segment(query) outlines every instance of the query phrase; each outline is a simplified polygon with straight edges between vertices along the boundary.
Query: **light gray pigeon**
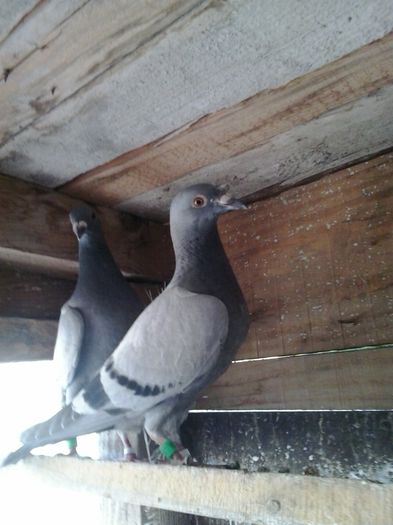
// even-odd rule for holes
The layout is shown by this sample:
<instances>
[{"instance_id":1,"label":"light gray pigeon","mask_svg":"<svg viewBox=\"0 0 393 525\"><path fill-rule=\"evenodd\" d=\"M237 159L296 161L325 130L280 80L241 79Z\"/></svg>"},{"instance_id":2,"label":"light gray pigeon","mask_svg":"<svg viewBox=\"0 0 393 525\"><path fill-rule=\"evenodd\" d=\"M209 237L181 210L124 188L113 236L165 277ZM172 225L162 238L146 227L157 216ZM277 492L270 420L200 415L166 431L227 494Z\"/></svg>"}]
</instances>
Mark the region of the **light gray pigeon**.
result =
<instances>
[{"instance_id":1,"label":"light gray pigeon","mask_svg":"<svg viewBox=\"0 0 393 525\"><path fill-rule=\"evenodd\" d=\"M79 272L77 284L71 298L62 306L54 352L54 360L61 386L64 404L69 404L78 392L91 381L106 360L111 354L137 317L143 309L142 303L135 291L129 285L117 266L107 246L97 214L92 207L86 205L73 209L70 213L70 220L79 244ZM128 436L120 434L125 450L125 455L131 451Z\"/></svg>"},{"instance_id":2,"label":"light gray pigeon","mask_svg":"<svg viewBox=\"0 0 393 525\"><path fill-rule=\"evenodd\" d=\"M178 428L203 388L212 382L227 368L248 331L249 317L245 301L224 251L217 230L217 219L220 214L246 207L217 188L208 184L200 184L185 189L174 198L170 211L170 225L176 260L176 270L168 286L141 314L96 376L76 396L71 403L49 420L25 431L21 438L23 447L8 456L3 464L16 462L33 448L77 435L114 428L144 428L166 457L181 455L182 448Z\"/></svg>"}]
</instances>

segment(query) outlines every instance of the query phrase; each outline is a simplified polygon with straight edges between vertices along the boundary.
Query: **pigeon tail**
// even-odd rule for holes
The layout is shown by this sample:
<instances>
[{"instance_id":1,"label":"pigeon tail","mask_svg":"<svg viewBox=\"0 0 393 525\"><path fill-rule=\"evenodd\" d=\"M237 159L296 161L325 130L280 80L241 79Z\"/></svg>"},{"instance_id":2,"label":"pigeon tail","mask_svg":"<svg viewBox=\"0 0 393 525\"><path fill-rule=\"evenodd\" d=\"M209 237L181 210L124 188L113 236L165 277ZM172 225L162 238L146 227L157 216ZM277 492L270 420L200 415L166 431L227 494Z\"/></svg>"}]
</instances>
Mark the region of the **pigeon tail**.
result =
<instances>
[{"instance_id":1,"label":"pigeon tail","mask_svg":"<svg viewBox=\"0 0 393 525\"><path fill-rule=\"evenodd\" d=\"M124 413L117 418L105 412L101 412L92 414L79 414L73 410L71 405L67 405L50 419L27 429L21 435L22 447L11 453L3 460L0 466L4 466L10 464L15 463L29 454L32 449L49 444L56 443L60 441L82 435L111 429L117 421L124 418Z\"/></svg>"},{"instance_id":2,"label":"pigeon tail","mask_svg":"<svg viewBox=\"0 0 393 525\"><path fill-rule=\"evenodd\" d=\"M80 414L74 411L71 405L66 405L63 409L58 412L51 418L24 431L21 436L21 440L23 444L32 448L58 442L67 439L94 432L98 432L112 428L114 424L114 416L104 412L98 412L91 414Z\"/></svg>"},{"instance_id":3,"label":"pigeon tail","mask_svg":"<svg viewBox=\"0 0 393 525\"><path fill-rule=\"evenodd\" d=\"M31 449L32 448L26 445L24 445L15 451L7 455L0 463L0 468L4 467L8 465L14 464L29 455Z\"/></svg>"}]
</instances>

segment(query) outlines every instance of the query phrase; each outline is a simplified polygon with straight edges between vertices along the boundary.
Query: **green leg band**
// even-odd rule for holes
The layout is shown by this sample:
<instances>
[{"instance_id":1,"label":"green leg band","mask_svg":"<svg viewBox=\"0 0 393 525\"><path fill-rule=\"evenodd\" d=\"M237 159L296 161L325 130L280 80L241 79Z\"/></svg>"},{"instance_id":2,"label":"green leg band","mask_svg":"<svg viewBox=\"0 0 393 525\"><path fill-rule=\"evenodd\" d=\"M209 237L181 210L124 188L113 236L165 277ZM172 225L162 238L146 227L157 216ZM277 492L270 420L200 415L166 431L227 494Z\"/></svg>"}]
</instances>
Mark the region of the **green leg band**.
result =
<instances>
[{"instance_id":1,"label":"green leg band","mask_svg":"<svg viewBox=\"0 0 393 525\"><path fill-rule=\"evenodd\" d=\"M70 450L74 448L76 448L77 444L77 439L75 438L71 438L66 440L67 445Z\"/></svg>"},{"instance_id":2,"label":"green leg band","mask_svg":"<svg viewBox=\"0 0 393 525\"><path fill-rule=\"evenodd\" d=\"M159 449L165 458L169 459L172 457L175 452L177 448L175 444L171 441L171 440L167 439L160 445Z\"/></svg>"}]
</instances>

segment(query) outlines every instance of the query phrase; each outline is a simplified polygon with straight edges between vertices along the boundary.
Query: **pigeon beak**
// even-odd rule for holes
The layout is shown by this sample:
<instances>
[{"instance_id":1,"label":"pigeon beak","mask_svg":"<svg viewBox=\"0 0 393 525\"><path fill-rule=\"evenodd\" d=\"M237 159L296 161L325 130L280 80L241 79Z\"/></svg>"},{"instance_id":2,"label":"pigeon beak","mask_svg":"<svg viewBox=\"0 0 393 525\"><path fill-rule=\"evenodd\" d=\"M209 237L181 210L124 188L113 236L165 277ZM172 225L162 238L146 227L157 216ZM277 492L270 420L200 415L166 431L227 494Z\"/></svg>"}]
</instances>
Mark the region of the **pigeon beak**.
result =
<instances>
[{"instance_id":1,"label":"pigeon beak","mask_svg":"<svg viewBox=\"0 0 393 525\"><path fill-rule=\"evenodd\" d=\"M226 193L224 193L217 199L217 203L222 209L222 213L224 213L228 211L237 210L247 209L247 206L240 201L233 198L230 194Z\"/></svg>"},{"instance_id":2,"label":"pigeon beak","mask_svg":"<svg viewBox=\"0 0 393 525\"><path fill-rule=\"evenodd\" d=\"M78 239L82 239L81 238L86 231L87 229L87 224L85 221L81 220L82 221L75 222L72 224L73 230Z\"/></svg>"}]
</instances>

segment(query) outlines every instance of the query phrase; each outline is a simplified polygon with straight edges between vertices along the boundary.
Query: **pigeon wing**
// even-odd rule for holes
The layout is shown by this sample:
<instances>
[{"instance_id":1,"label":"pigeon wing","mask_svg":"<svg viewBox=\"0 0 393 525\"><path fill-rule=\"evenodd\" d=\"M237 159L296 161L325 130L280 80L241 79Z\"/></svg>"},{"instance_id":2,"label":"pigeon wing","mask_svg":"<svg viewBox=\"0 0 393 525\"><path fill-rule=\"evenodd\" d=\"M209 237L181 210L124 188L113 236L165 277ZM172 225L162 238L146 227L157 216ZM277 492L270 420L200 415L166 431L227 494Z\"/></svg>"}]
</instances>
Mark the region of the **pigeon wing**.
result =
<instances>
[{"instance_id":1,"label":"pigeon wing","mask_svg":"<svg viewBox=\"0 0 393 525\"><path fill-rule=\"evenodd\" d=\"M60 316L56 341L54 351L54 362L59 380L63 392L64 394L71 383L75 375L81 353L84 334L84 320L80 311L76 308L69 306L67 303L62 307Z\"/></svg>"},{"instance_id":2,"label":"pigeon wing","mask_svg":"<svg viewBox=\"0 0 393 525\"><path fill-rule=\"evenodd\" d=\"M216 362L228 333L228 312L223 302L215 297L209 295L193 293L176 286L166 289L154 302L149 305L135 322L100 372L100 384L111 403L104 408L120 408L128 411L141 413L164 400L187 391L194 381L210 371ZM97 396L90 389L97 388L97 381L90 385L73 400L73 406L78 411L84 412L84 399Z\"/></svg>"}]
</instances>

